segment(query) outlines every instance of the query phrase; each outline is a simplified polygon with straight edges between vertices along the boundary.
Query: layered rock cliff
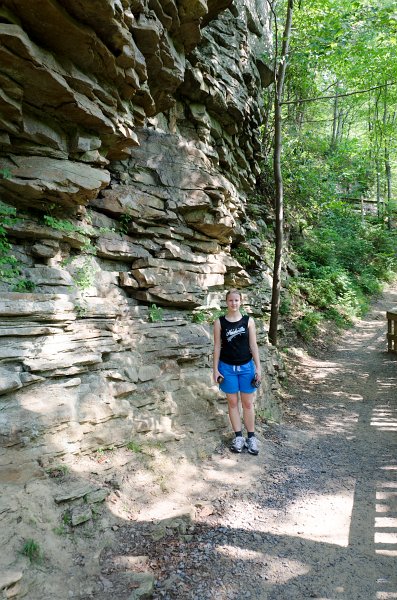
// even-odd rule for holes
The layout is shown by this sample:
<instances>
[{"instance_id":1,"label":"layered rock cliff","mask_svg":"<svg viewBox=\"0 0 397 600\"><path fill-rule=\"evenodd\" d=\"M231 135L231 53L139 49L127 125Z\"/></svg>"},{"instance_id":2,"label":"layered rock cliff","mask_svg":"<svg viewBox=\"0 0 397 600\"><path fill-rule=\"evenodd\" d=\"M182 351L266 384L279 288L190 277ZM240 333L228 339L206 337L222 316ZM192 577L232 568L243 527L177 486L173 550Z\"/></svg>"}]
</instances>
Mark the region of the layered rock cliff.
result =
<instances>
[{"instance_id":1,"label":"layered rock cliff","mask_svg":"<svg viewBox=\"0 0 397 600\"><path fill-rule=\"evenodd\" d=\"M211 329L207 318L221 305L227 287L246 289L247 308L258 320L259 338L266 375L258 406L264 410L271 402L279 362L267 344L262 318L269 306L270 274L264 258L268 244L260 229L263 213L253 210L260 156L261 93L272 77L263 57L270 44L266 1L214 0L97 0L88 3L77 0L4 0L0 9L0 172L2 225L0 268L2 275L0 303L0 431L3 480L26 480L54 456L122 444L141 435L164 440L220 431L225 423L225 407L211 381Z\"/></svg>"}]
</instances>

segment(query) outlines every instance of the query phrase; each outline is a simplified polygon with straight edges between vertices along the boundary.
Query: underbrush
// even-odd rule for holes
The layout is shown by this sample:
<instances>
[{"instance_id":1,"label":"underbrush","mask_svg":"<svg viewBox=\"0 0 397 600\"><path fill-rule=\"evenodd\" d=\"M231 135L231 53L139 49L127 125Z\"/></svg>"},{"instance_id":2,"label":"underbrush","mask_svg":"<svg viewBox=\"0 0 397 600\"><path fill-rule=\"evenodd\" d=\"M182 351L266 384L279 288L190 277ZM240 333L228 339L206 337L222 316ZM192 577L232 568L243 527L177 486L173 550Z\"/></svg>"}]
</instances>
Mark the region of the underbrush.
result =
<instances>
[{"instance_id":1,"label":"underbrush","mask_svg":"<svg viewBox=\"0 0 397 600\"><path fill-rule=\"evenodd\" d=\"M364 221L353 211L344 205L335 202L324 214L319 226L310 228L300 237L292 240L293 251L292 258L299 271L299 275L290 279L282 300L280 312L292 323L298 333L306 340L313 338L318 332L321 321L331 321L341 328L350 326L355 318L363 316L368 309L370 298L381 291L385 282L390 282L395 278L397 270L396 242L397 238L396 232L385 229L384 224L374 221Z\"/></svg>"}]
</instances>

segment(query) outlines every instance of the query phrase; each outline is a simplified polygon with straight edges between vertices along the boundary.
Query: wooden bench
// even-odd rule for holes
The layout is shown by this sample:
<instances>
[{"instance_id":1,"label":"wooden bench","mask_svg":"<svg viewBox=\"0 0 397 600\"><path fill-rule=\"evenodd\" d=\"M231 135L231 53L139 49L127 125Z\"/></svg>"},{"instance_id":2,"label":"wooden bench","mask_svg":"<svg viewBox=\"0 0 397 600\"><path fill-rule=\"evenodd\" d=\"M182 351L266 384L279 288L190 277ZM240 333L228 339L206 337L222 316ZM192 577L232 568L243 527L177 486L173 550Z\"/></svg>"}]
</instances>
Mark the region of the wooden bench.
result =
<instances>
[{"instance_id":1,"label":"wooden bench","mask_svg":"<svg viewBox=\"0 0 397 600\"><path fill-rule=\"evenodd\" d=\"M388 330L387 334L388 346L388 352L392 352L397 353L397 311L388 311L386 314L388 322Z\"/></svg>"}]
</instances>

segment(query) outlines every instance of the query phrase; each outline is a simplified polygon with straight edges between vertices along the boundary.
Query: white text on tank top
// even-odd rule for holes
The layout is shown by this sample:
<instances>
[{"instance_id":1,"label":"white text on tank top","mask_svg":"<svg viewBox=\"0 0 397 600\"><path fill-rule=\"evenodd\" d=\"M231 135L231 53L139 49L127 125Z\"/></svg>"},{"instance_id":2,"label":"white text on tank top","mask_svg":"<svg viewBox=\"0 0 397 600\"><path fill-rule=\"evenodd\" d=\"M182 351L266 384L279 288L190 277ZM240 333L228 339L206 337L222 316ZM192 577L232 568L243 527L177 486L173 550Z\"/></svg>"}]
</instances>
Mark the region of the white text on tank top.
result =
<instances>
[{"instance_id":1,"label":"white text on tank top","mask_svg":"<svg viewBox=\"0 0 397 600\"><path fill-rule=\"evenodd\" d=\"M225 334L226 336L227 342L230 342L233 338L237 336L245 333L245 329L244 326L241 326L241 327L233 329L226 330Z\"/></svg>"}]
</instances>

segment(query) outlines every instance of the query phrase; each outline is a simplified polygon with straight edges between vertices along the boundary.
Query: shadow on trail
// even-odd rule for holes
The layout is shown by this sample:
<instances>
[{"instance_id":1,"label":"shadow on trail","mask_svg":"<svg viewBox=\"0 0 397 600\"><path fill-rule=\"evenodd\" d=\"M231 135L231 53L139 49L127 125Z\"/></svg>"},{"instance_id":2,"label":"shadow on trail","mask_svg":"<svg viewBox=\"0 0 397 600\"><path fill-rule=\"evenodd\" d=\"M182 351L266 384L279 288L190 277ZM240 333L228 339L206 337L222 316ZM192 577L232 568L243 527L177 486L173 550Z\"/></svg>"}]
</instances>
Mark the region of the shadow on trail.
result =
<instances>
[{"instance_id":1,"label":"shadow on trail","mask_svg":"<svg viewBox=\"0 0 397 600\"><path fill-rule=\"evenodd\" d=\"M357 408L357 418L335 431L327 432L327 425L309 437L280 439L284 467L280 472L280 465L269 466L258 491L251 497L257 518L252 518L249 496L243 499L247 512L246 527L220 524L223 518L209 518L195 524L193 531L185 537L169 530L163 539L154 542L151 536L155 526L147 521L123 527L118 547L110 548L104 564L109 565L106 575L114 585L113 591L97 596L97 600L107 600L114 597L119 575L110 565L116 565L128 545L131 557L145 555L158 584L152 598L156 600L239 600L242 596L256 600L305 600L311 598L331 600L389 600L397 598L396 558L397 554L397 449L395 433L397 429L397 406L390 402L389 379L385 377L379 384L378 402L364 398ZM306 522L313 518L313 527L300 534L300 524L290 520L295 503L304 510L308 506ZM333 530L341 516L342 511L346 526L343 537L334 542ZM271 525L274 517L280 522L279 531L285 529L285 533L275 533ZM131 598L126 588L124 593L118 594L119 600ZM232 503L223 507L224 516L233 509ZM336 421L341 406L339 402L334 405ZM323 507L324 513L318 514L318 506ZM273 518L266 518L270 510Z\"/></svg>"}]
</instances>

